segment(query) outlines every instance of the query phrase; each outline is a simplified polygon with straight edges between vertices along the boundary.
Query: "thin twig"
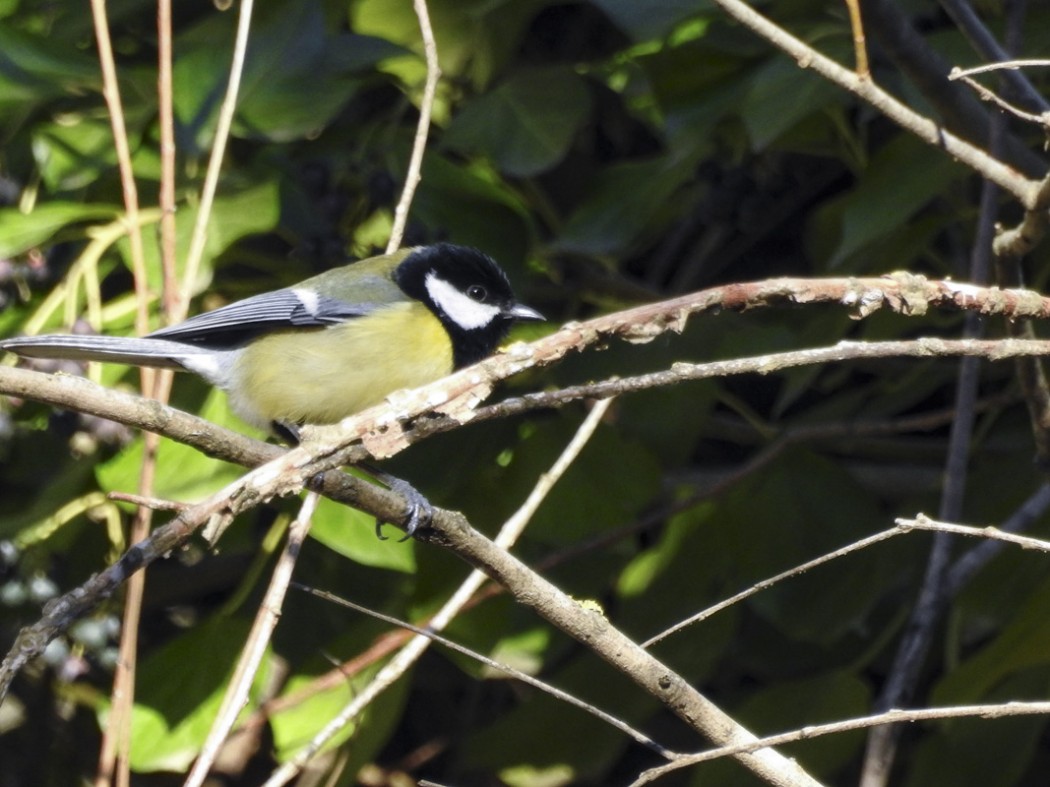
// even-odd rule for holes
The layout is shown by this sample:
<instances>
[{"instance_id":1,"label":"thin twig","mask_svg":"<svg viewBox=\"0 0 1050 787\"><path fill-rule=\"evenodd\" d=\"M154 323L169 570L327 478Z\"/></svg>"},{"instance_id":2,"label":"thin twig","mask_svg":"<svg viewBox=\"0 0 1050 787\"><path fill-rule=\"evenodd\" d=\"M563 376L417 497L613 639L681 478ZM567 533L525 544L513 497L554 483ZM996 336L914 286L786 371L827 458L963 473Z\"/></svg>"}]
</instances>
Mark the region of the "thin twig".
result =
<instances>
[{"instance_id":1,"label":"thin twig","mask_svg":"<svg viewBox=\"0 0 1050 787\"><path fill-rule=\"evenodd\" d=\"M689 626L697 624L709 618L715 614L781 582L787 579L804 573L819 566L907 532L909 528L899 525L862 539L760 581L745 590L706 608L666 629L641 643L641 647L648 648Z\"/></svg>"},{"instance_id":2,"label":"thin twig","mask_svg":"<svg viewBox=\"0 0 1050 787\"><path fill-rule=\"evenodd\" d=\"M1005 544L1004 540L992 539L979 544L957 558L946 577L945 584L945 593L950 596L955 596L967 585L974 575L1002 550ZM1003 524L1000 529L1003 533L1012 533L1025 529L1045 513L1050 506L1050 484L1044 484L1023 503Z\"/></svg>"},{"instance_id":3,"label":"thin twig","mask_svg":"<svg viewBox=\"0 0 1050 787\"><path fill-rule=\"evenodd\" d=\"M355 603L328 592L305 586L300 587L307 592L327 601L356 611L413 633L429 643L435 642L476 661L534 687L564 702L593 715L624 733L640 744L668 759L683 756L668 749L614 716L589 703L583 701L568 693L534 677L464 646L437 633L434 626L419 627L394 617ZM263 787L269 787L269 782Z\"/></svg>"},{"instance_id":4,"label":"thin twig","mask_svg":"<svg viewBox=\"0 0 1050 787\"><path fill-rule=\"evenodd\" d=\"M91 227L87 234L88 242L72 264L67 273L53 288L22 326L22 332L26 335L35 335L45 328L65 302L76 301L75 283L80 278L89 276L88 271L96 268L103 254L115 243L128 234L130 226L123 217L104 225ZM139 226L150 223L159 219L159 212L154 209L139 211ZM89 303L88 317L93 329L98 330L102 328L101 309L97 315ZM75 313L71 319L68 315L65 321L70 326L75 320Z\"/></svg>"},{"instance_id":5,"label":"thin twig","mask_svg":"<svg viewBox=\"0 0 1050 787\"><path fill-rule=\"evenodd\" d=\"M1033 85L1026 75L1020 72L1020 68L1050 64L1048 60L1010 60L1010 54L1019 51L1020 46L1013 46L1008 33L1001 44L977 14L970 0L940 0L940 4L984 61L999 61L990 66L980 66L975 69L969 69L966 73L981 73L994 70L1003 70L1003 81L1012 92L1028 101L1034 107L1049 108L1046 99ZM1017 12L1023 17L1025 9L1017 4L1004 3L1005 12L1008 18Z\"/></svg>"},{"instance_id":6,"label":"thin twig","mask_svg":"<svg viewBox=\"0 0 1050 787\"><path fill-rule=\"evenodd\" d=\"M103 93L109 112L122 187L130 242L134 283L135 289L140 298L140 305L136 315L136 328L143 334L148 332L148 312L144 305L147 301L147 281L142 237L140 227L138 198L131 157L108 25L105 0L91 0L92 15L96 36L103 79ZM149 390L149 386L144 385L144 390Z\"/></svg>"},{"instance_id":7,"label":"thin twig","mask_svg":"<svg viewBox=\"0 0 1050 787\"><path fill-rule=\"evenodd\" d=\"M91 7L103 79L103 93L109 112L123 193L130 243L133 278L136 297L136 327L141 335L149 331L148 309L149 297L143 244L140 226L138 197L109 31L105 0L92 0ZM144 574L140 572L129 583L125 605L119 658L115 671L112 695L112 709L103 737L95 783L100 787L110 784L115 767L118 787L126 787L130 782L129 747L136 664L137 630L144 586ZM134 543L148 536L151 513L148 508L138 508L133 520L129 540ZM144 455L139 488L140 495L150 495L155 467L155 451L147 450ZM140 373L142 390L148 394L152 394L156 373L151 369L141 369ZM157 438L151 434L144 438L147 444L155 447Z\"/></svg>"},{"instance_id":8,"label":"thin twig","mask_svg":"<svg viewBox=\"0 0 1050 787\"><path fill-rule=\"evenodd\" d=\"M160 232L160 254L163 284L162 301L164 314L169 318L178 311L179 291L177 275L176 176L176 146L174 126L173 93L172 0L158 0L158 84L160 180L159 206L161 211Z\"/></svg>"},{"instance_id":9,"label":"thin twig","mask_svg":"<svg viewBox=\"0 0 1050 787\"><path fill-rule=\"evenodd\" d=\"M241 0L236 36L227 89L220 110L198 211L184 270L180 302L169 317L173 322L184 318L193 292L205 249L208 225L230 130L236 107L246 54L254 0Z\"/></svg>"},{"instance_id":10,"label":"thin twig","mask_svg":"<svg viewBox=\"0 0 1050 787\"><path fill-rule=\"evenodd\" d=\"M399 248L402 240L414 194L421 177L421 169L430 127L433 108L440 72L436 43L425 0L414 0L414 7L421 33L427 70L416 133L401 195L397 205L386 252L391 253ZM388 679L383 676L400 658L396 658L377 674L366 691L370 689L377 695L400 676L401 672L391 671ZM335 735L345 724L336 726L330 724L325 728ZM404 662L406 670L415 659L406 658ZM290 763L285 765L292 768L292 774L301 769L301 765L293 767ZM314 740L326 735L323 730ZM347 723L354 717L348 715ZM313 753L303 759L304 763ZM310 748L313 742L303 750ZM317 747L323 746L324 740Z\"/></svg>"},{"instance_id":11,"label":"thin twig","mask_svg":"<svg viewBox=\"0 0 1050 787\"><path fill-rule=\"evenodd\" d=\"M304 498L299 514L289 527L287 541L274 569L270 584L258 610L256 617L220 706L198 757L184 783L184 787L201 787L219 752L220 748L236 721L238 715L245 704L273 632L279 620L284 599L302 546L309 532L313 516L320 498L318 494L310 492Z\"/></svg>"},{"instance_id":12,"label":"thin twig","mask_svg":"<svg viewBox=\"0 0 1050 787\"><path fill-rule=\"evenodd\" d=\"M1050 59L1013 59L962 69L953 70L949 78L957 78L1006 69L1013 70L1029 67L1046 67L1050 66Z\"/></svg>"},{"instance_id":13,"label":"thin twig","mask_svg":"<svg viewBox=\"0 0 1050 787\"><path fill-rule=\"evenodd\" d=\"M497 546L475 532L453 514L437 510L433 526L443 542L506 586L520 602L534 609L558 627L588 643L592 649L669 706L693 728L723 743L751 736L671 670L654 659L598 615L585 610ZM300 490L306 480L346 462L346 454L337 449L342 442L370 427L381 407L348 420L327 439L286 452L276 461L253 472L207 500L181 513L172 523L158 529L148 543L139 544L115 565L88 581L82 589L51 602L43 621L23 631L4 665L2 677L5 684L24 661L72 619L127 579L128 575L161 556L214 516L229 519L263 499ZM744 764L763 776L794 784L812 783L808 776L773 751L742 756ZM486 378L480 371L486 364L520 366L521 356L516 353L504 358L494 358L467 371L473 388ZM434 393L449 384L447 380L423 390L422 410L433 408ZM972 350L983 343L957 342L953 346ZM401 506L388 499L384 514ZM767 370L768 357L754 369ZM369 489L373 500L386 494ZM371 510L369 502L362 497L358 503Z\"/></svg>"},{"instance_id":14,"label":"thin twig","mask_svg":"<svg viewBox=\"0 0 1050 787\"><path fill-rule=\"evenodd\" d=\"M872 280L774 280L746 285L730 285L568 326L556 333L492 358L344 421L340 426L318 430L312 442L281 455L260 477L250 474L207 502L183 511L174 523L135 548L121 561L51 607L39 622L23 630L0 670L0 694L27 659L35 655L81 611L91 607L135 571L173 548L212 515L232 516L253 502L235 497L263 483L266 496L299 490L304 480L332 468L365 460L371 451L388 457L428 435L455 428L467 420L498 417L539 407L558 406L579 397L601 398L645 388L726 374L765 373L793 366L866 357L980 355L994 359L1050 352L1048 342L936 340L866 344L848 343L832 347L698 365L678 365L662 372L514 399L479 411L474 410L496 381L529 367L553 362L567 353L614 336L652 338L663 331L682 328L687 315L704 309L754 307L780 302L805 303L836 301L868 313L883 305L916 314L933 304L1018 315L1041 314L1050 309L1047 299L1032 293L924 280L921 276ZM280 449L236 436L181 413L71 377L56 377L0 366L0 392L42 400L157 431L216 455L249 465L272 459ZM346 495L351 503L396 520L401 509L398 497L349 483L333 473L325 494ZM421 413L433 414L437 402L446 417L415 420Z\"/></svg>"},{"instance_id":15,"label":"thin twig","mask_svg":"<svg viewBox=\"0 0 1050 787\"><path fill-rule=\"evenodd\" d=\"M400 678L422 655L432 641L424 635L418 635L410 640L376 675L370 683L351 700L304 748L272 774L264 787L276 787L287 783L337 734L379 695ZM526 500L501 528L494 543L502 549L509 549L516 541L542 502L590 439L611 403L610 399L596 403L572 439L547 473L543 474ZM429 631L442 631L472 598L487 577L481 570L474 569L438 612L427 622Z\"/></svg>"},{"instance_id":16,"label":"thin twig","mask_svg":"<svg viewBox=\"0 0 1050 787\"><path fill-rule=\"evenodd\" d=\"M118 659L114 669L114 681L112 693L112 709L107 726L107 737L112 726L117 729L116 772L118 787L130 787L130 757L131 719L134 702L135 678L137 671L138 639L145 587L146 573L142 571L129 578L122 617ZM159 440L158 435L147 433L143 436L144 450L138 485L139 493L144 496L151 495L156 469L156 450ZM148 538L152 519L152 509L138 506L133 517L128 538L129 543L136 544ZM102 784L108 783L105 770L100 769L99 777L103 779Z\"/></svg>"},{"instance_id":17,"label":"thin twig","mask_svg":"<svg viewBox=\"0 0 1050 787\"><path fill-rule=\"evenodd\" d=\"M1050 702L1015 702L990 705L976 705L906 710L896 709L865 717L816 725L810 725L795 731L760 738L750 743L724 747L692 755L686 755L672 763L648 770L631 783L629 787L640 787L653 782L674 771L704 762L735 755L764 746L778 746L819 737L889 724L963 718L980 718L991 719L1050 714Z\"/></svg>"},{"instance_id":18,"label":"thin twig","mask_svg":"<svg viewBox=\"0 0 1050 787\"><path fill-rule=\"evenodd\" d=\"M949 75L949 79L960 79L978 94L981 99L993 103L1005 111L1009 112L1019 119L1044 126L1050 125L1050 111L1045 111L1037 114L1026 111L1010 103L974 79L960 74L958 69L954 69Z\"/></svg>"},{"instance_id":19,"label":"thin twig","mask_svg":"<svg viewBox=\"0 0 1050 787\"><path fill-rule=\"evenodd\" d=\"M902 518L895 520L898 525L907 530L921 530L986 539L992 539L1008 543L1028 549L1044 552L1050 552L1050 541L1011 533L994 526L977 527L934 520L921 514L912 519Z\"/></svg>"},{"instance_id":20,"label":"thin twig","mask_svg":"<svg viewBox=\"0 0 1050 787\"><path fill-rule=\"evenodd\" d=\"M129 503L139 507L149 508L155 511L179 511L186 508L187 504L182 502L142 496L142 495L118 491L113 491L106 494L108 499L116 501Z\"/></svg>"},{"instance_id":21,"label":"thin twig","mask_svg":"<svg viewBox=\"0 0 1050 787\"><path fill-rule=\"evenodd\" d=\"M860 5L860 0L845 0L849 16L854 48L855 72L861 79L870 80L871 76L866 47L866 42Z\"/></svg>"},{"instance_id":22,"label":"thin twig","mask_svg":"<svg viewBox=\"0 0 1050 787\"><path fill-rule=\"evenodd\" d=\"M822 76L870 104L888 118L929 144L942 149L949 155L961 161L976 172L996 183L1013 196L1027 209L1036 209L1040 183L1023 177L1017 171L994 158L984 151L954 135L932 120L919 114L868 80L864 79L825 56L758 13L742 0L713 0L716 4L736 20L793 57L802 68L811 68Z\"/></svg>"},{"instance_id":23,"label":"thin twig","mask_svg":"<svg viewBox=\"0 0 1050 787\"><path fill-rule=\"evenodd\" d=\"M438 83L441 74L435 40L425 0L414 0L413 5L419 22L424 48L424 52L427 70L423 94L419 111L419 119L403 190L395 211L394 221L386 250L387 254L393 252L400 246L406 225L409 211L416 188L420 180L422 163L431 122L432 110Z\"/></svg>"},{"instance_id":24,"label":"thin twig","mask_svg":"<svg viewBox=\"0 0 1050 787\"><path fill-rule=\"evenodd\" d=\"M756 472L791 444L932 430L950 424L954 414L949 408L938 411L876 421L823 423L792 427L740 469L727 474L712 485L685 498L679 498L647 513L643 518L628 525L606 530L601 535L547 555L535 564L534 569L543 573L580 555L587 554L658 526L669 518L720 494L735 484ZM262 703L244 723L244 728L252 728L262 724L268 718L289 708L296 707L311 697L345 683L348 677L356 675L390 655L410 639L410 632L398 631L384 634L376 638L371 646L293 691ZM490 582L472 596L464 610L470 609L506 591L500 586ZM981 402L981 411L1017 399L1013 395L987 398Z\"/></svg>"},{"instance_id":25,"label":"thin twig","mask_svg":"<svg viewBox=\"0 0 1050 787\"><path fill-rule=\"evenodd\" d=\"M933 641L936 627L943 615L951 598L945 594L945 577L950 568L952 540L947 534L938 534L931 544L923 579L906 627L898 645L892 666L876 701L874 710L884 710L911 702L920 672ZM957 375L954 408L957 415L950 426L938 515L943 519L957 519L962 516L967 484L980 376L980 358L962 358ZM982 184L977 229L971 250L968 275L970 280L982 284L988 283L991 267L992 245L997 219L1000 193L997 185L985 180ZM902 729L888 724L874 729L867 743L860 783L863 787L882 787L886 783L896 755L897 745ZM993 156L1001 153L1005 131L1005 119L998 115L991 119L988 147ZM977 314L967 314L962 334L969 339L983 336L984 324Z\"/></svg>"}]
</instances>

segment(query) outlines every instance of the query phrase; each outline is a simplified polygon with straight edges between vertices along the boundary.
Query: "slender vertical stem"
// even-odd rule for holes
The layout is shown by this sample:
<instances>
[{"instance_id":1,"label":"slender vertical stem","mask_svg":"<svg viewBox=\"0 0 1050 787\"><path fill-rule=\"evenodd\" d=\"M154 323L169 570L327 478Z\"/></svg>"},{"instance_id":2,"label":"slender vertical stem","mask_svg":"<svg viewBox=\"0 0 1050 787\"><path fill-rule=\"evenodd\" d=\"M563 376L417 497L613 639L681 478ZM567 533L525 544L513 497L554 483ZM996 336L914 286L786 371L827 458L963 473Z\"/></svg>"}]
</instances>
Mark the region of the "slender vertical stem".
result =
<instances>
[{"instance_id":1,"label":"slender vertical stem","mask_svg":"<svg viewBox=\"0 0 1050 787\"><path fill-rule=\"evenodd\" d=\"M431 121L432 110L438 83L441 75L436 44L425 0L414 0L414 7L419 21L424 48L427 72L423 95L420 106L418 124L404 185L400 199L396 207L394 221L386 250L388 254L400 246L407 223L407 218L416 188L421 178L420 173Z\"/></svg>"},{"instance_id":2,"label":"slender vertical stem","mask_svg":"<svg viewBox=\"0 0 1050 787\"><path fill-rule=\"evenodd\" d=\"M220 109L216 130L186 264L182 285L180 302L170 317L174 322L183 318L187 312L189 302L193 294L194 284L202 261L207 237L207 227L216 191L222 163L236 107L246 54L254 0L242 0L227 90Z\"/></svg>"}]
</instances>

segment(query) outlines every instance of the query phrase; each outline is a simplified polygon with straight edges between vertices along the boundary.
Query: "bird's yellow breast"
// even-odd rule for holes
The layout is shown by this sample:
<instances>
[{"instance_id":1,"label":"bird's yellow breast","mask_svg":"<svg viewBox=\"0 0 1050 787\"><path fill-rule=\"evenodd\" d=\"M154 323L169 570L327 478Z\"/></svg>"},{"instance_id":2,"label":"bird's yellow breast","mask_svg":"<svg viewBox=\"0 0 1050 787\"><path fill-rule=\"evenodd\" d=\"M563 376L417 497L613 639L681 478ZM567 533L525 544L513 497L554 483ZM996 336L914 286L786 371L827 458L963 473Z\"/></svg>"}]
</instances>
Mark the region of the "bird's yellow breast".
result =
<instances>
[{"instance_id":1,"label":"bird's yellow breast","mask_svg":"<svg viewBox=\"0 0 1050 787\"><path fill-rule=\"evenodd\" d=\"M237 394L230 401L235 411L245 419L265 427L275 420L289 423L330 424L380 402L392 391L420 386L452 372L453 358L450 338L435 316L420 303L397 303L365 316L326 328L285 330L269 334L251 343L237 359L233 373L239 382L231 387Z\"/></svg>"}]
</instances>

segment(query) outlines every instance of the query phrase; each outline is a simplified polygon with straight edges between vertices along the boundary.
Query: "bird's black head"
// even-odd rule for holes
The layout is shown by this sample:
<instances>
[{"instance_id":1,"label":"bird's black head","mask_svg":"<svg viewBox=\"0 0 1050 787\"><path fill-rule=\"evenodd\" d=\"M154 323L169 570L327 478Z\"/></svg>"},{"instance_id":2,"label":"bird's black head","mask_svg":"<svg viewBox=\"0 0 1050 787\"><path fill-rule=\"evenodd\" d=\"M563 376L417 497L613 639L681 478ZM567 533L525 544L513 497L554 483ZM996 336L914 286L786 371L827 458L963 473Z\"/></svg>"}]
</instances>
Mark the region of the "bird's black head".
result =
<instances>
[{"instance_id":1,"label":"bird's black head","mask_svg":"<svg viewBox=\"0 0 1050 787\"><path fill-rule=\"evenodd\" d=\"M471 364L491 354L516 320L544 320L537 311L516 302L507 276L492 258L472 248L447 244L437 244L416 249L405 258L394 272L394 279L405 294L422 302L437 316L451 337L455 369Z\"/></svg>"}]
</instances>

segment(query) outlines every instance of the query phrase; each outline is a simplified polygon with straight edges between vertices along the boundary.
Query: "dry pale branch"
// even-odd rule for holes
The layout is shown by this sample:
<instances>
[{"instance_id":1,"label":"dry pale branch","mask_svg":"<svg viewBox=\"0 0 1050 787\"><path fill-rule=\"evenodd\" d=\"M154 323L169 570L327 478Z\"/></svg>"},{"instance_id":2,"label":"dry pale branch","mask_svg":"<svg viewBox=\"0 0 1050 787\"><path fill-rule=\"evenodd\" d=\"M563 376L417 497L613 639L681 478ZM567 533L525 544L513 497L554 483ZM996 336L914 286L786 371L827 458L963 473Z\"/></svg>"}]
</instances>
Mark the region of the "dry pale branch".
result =
<instances>
[{"instance_id":1,"label":"dry pale branch","mask_svg":"<svg viewBox=\"0 0 1050 787\"><path fill-rule=\"evenodd\" d=\"M795 731L765 737L744 747L777 746L823 736L893 724L961 718L991 719L1050 714L1050 702L1014 702L989 705L975 705L907 710L895 709L870 716L818 725L810 725ZM683 757L672 763L651 769L631 783L631 787L639 787L653 782L673 771L708 761L738 754L742 747L736 746L722 748Z\"/></svg>"},{"instance_id":2,"label":"dry pale branch","mask_svg":"<svg viewBox=\"0 0 1050 787\"><path fill-rule=\"evenodd\" d=\"M720 610L778 582L829 561L899 535L918 530L957 535L1007 543L1027 549L1050 553L1050 541L1019 535L994 526L979 527L936 521L920 513L913 519L897 518L893 527L758 583L751 588L668 630L643 645L649 645L689 624L703 619ZM878 728L898 723L940 719L975 717L990 719L1022 715L1050 715L1050 702L1007 702L1003 704L908 710L891 710L861 718L808 726L794 731L763 737L761 742L775 747L820 736L867 728ZM727 747L678 758L675 762L646 771L632 785L647 785L675 770L735 754L738 747Z\"/></svg>"},{"instance_id":3,"label":"dry pale branch","mask_svg":"<svg viewBox=\"0 0 1050 787\"><path fill-rule=\"evenodd\" d=\"M437 643L488 667L536 688L567 704L572 705L598 718L619 730L640 744L669 759L681 756L663 746L619 719L597 707L509 665L490 658L479 652L466 647L438 633L430 626L420 627L349 601L328 592L310 588L303 589L319 598L401 628L418 638ZM276 787L287 782L279 778L283 767L262 787Z\"/></svg>"},{"instance_id":4,"label":"dry pale branch","mask_svg":"<svg viewBox=\"0 0 1050 787\"><path fill-rule=\"evenodd\" d=\"M294 493L316 475L364 458L366 451L379 456L393 455L411 441L406 425L421 415L438 411L452 423L470 421L496 381L530 366L552 362L566 354L615 336L644 342L668 330L682 330L690 314L714 308L746 309L778 303L836 302L863 316L885 306L907 314L923 314L931 305L1013 315L1050 316L1050 301L1035 293L1019 290L1006 291L900 275L881 279L778 280L727 286L574 324L529 345L523 345L421 389L391 397L392 401L349 419L337 427L316 431L304 445L286 452L242 438L233 439L238 456L270 461L206 500L184 510L145 541L132 546L120 561L46 607L44 619L22 631L0 672L0 686L4 691L21 666L70 622L118 587L130 574L177 547L210 520L225 521L276 496ZM652 693L695 729L724 746L752 738L678 676L596 614L581 607L476 531L458 514L438 510L429 540L447 547L503 584L519 601L581 641ZM49 377L14 369L0 369L0 391L24 396L58 392L66 405L86 410L81 395L92 388L87 381ZM324 491L382 516L394 517L399 508L396 496L336 473L325 473ZM769 750L743 756L746 765L775 783L812 784L808 776ZM179 422L184 439L194 434L191 417L134 397L124 397L142 419L158 426ZM928 342L914 343L922 356L938 350L1004 357L1003 345L993 342ZM749 362L726 362L733 373L770 371L775 358L769 356ZM1050 352L1047 343L1012 341L1006 353ZM207 443L209 453L224 454L226 446L220 431L211 431ZM834 349L847 358L860 354L861 345ZM813 351L802 351L810 362L827 360ZM115 395L98 389L94 405Z\"/></svg>"},{"instance_id":5,"label":"dry pale branch","mask_svg":"<svg viewBox=\"0 0 1050 787\"><path fill-rule=\"evenodd\" d=\"M184 783L184 787L199 787L204 783L222 745L247 701L252 683L262 662L272 634L278 623L281 609L295 565L310 528L319 497L316 493L309 493L305 497L298 515L289 527L287 539L271 578L270 584L260 606L250 633L205 741L202 745L200 753Z\"/></svg>"},{"instance_id":6,"label":"dry pale branch","mask_svg":"<svg viewBox=\"0 0 1050 787\"><path fill-rule=\"evenodd\" d=\"M206 247L208 225L222 167L225 152L235 112L243 74L254 4L254 0L243 0L240 4L236 34L227 88L220 109L196 220L186 261L181 291L176 312L169 315L169 319L178 320L185 316L197 279L197 275Z\"/></svg>"},{"instance_id":7,"label":"dry pale branch","mask_svg":"<svg viewBox=\"0 0 1050 787\"><path fill-rule=\"evenodd\" d=\"M1050 544L1047 540L1024 536L1009 532L993 526L979 527L936 521L924 515L920 515L913 519L900 518L896 520L897 526L905 531L914 530L924 530L978 538L991 539L1013 544L1023 548L1046 552L1050 552Z\"/></svg>"},{"instance_id":8,"label":"dry pale branch","mask_svg":"<svg viewBox=\"0 0 1050 787\"><path fill-rule=\"evenodd\" d=\"M1020 340L1011 342L930 339L917 342L859 344L800 351L804 355L776 354L754 359L683 365L663 372L532 395L487 408L475 409L498 381L527 368L553 363L565 355L617 337L633 342L645 342L669 330L682 331L691 315L705 311L728 309L741 311L781 304L833 303L845 306L860 318L885 307L904 315L924 315L929 308L962 310L1012 318L1050 318L1050 299L1030 290L981 287L901 273L881 278L817 279L780 278L760 282L726 285L573 324L528 345L515 345L511 350L420 389L392 396L390 402L347 421L350 427L315 430L313 450L318 458L339 451L345 465L394 454L416 439L470 420L500 417L538 407L550 407L581 398L603 398L618 393L709 376L773 371L793 365L896 354L923 355L977 355L998 358L1045 353L1043 343ZM194 446L207 455L251 467L275 459L282 449L251 439L152 401L94 385L84 379L62 375L54 376L0 366L0 393L44 402L114 420ZM365 447L352 445L359 438Z\"/></svg>"},{"instance_id":9,"label":"dry pale branch","mask_svg":"<svg viewBox=\"0 0 1050 787\"><path fill-rule=\"evenodd\" d=\"M1050 225L1050 175L1038 180L1029 179L985 151L953 134L936 122L918 113L876 85L873 81L838 64L767 19L741 0L714 0L725 12L758 35L793 57L801 68L810 68L832 83L836 84L869 104L885 116L930 145L937 147L1013 196L1025 210L1024 218L1018 226L1002 231L995 240L994 249L997 256L1020 256L1029 252L1041 241Z\"/></svg>"},{"instance_id":10,"label":"dry pale branch","mask_svg":"<svg viewBox=\"0 0 1050 787\"><path fill-rule=\"evenodd\" d=\"M420 105L418 122L404 184L394 215L394 221L386 250L387 254L395 251L401 244L414 194L421 177L422 164L431 123L431 119L437 88L441 74L436 44L427 6L425 0L414 0L413 5L419 23L426 64L426 75L422 99Z\"/></svg>"},{"instance_id":11,"label":"dry pale branch","mask_svg":"<svg viewBox=\"0 0 1050 787\"><path fill-rule=\"evenodd\" d=\"M860 98L906 130L964 163L975 172L995 183L1016 198L1026 210L1046 209L1048 195L1041 194L1040 182L1028 179L979 148L952 134L932 120L916 112L877 86L869 79L865 79L820 53L758 13L742 0L715 0L716 4L736 20L795 59L801 68L811 68L821 76Z\"/></svg>"},{"instance_id":12,"label":"dry pale branch","mask_svg":"<svg viewBox=\"0 0 1050 787\"><path fill-rule=\"evenodd\" d=\"M965 75L960 68L955 68L949 75L949 79L956 80L961 80L968 86L975 91L982 100L993 103L1001 109L1024 121L1041 125L1045 127L1050 125L1050 112L1044 112L1037 114L1026 111L1009 102L971 77Z\"/></svg>"},{"instance_id":13,"label":"dry pale branch","mask_svg":"<svg viewBox=\"0 0 1050 787\"><path fill-rule=\"evenodd\" d=\"M486 574L475 568L427 623L426 634L418 632L379 671L363 690L355 694L350 703L340 710L309 743L271 775L265 787L276 787L287 783L299 773L310 760L384 691L404 675L418 660L436 637L436 632L444 630L471 600L484 581ZM493 542L501 548L508 549L513 545L550 491L567 470L594 433L604 414L612 403L611 399L597 403L550 470L542 475L524 503L504 524Z\"/></svg>"}]
</instances>

